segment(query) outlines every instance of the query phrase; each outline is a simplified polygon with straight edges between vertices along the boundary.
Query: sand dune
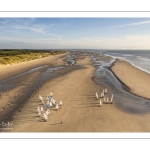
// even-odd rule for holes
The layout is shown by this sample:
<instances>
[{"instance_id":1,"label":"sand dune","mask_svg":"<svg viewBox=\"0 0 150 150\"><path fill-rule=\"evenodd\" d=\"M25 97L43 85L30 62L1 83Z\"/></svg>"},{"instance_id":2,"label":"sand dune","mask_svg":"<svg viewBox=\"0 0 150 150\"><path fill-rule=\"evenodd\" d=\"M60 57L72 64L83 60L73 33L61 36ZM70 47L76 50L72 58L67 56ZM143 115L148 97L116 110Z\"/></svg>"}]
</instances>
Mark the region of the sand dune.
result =
<instances>
[{"instance_id":1,"label":"sand dune","mask_svg":"<svg viewBox=\"0 0 150 150\"><path fill-rule=\"evenodd\" d=\"M43 65L58 66L62 65L63 63L63 62L62 58L67 55L65 54L61 54L59 55L51 56L39 59L28 61L30 62L25 62L9 65L4 65L0 66L1 72L0 76L0 80L4 79L17 74L24 72L33 68L38 67Z\"/></svg>"}]
</instances>

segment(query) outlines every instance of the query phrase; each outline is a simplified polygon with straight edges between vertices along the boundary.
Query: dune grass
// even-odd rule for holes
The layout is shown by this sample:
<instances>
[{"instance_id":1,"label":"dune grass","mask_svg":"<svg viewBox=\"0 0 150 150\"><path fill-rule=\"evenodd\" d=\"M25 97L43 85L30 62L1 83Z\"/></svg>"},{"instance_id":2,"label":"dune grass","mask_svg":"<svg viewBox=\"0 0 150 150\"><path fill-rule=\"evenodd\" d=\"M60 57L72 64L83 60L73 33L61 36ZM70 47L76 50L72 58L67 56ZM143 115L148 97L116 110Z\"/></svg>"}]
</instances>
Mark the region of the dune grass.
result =
<instances>
[{"instance_id":1,"label":"dune grass","mask_svg":"<svg viewBox=\"0 0 150 150\"><path fill-rule=\"evenodd\" d=\"M45 57L61 54L66 53L66 51L60 50L11 50L7 49L9 50L0 50L0 65L4 65L16 63L25 62L36 59L39 59Z\"/></svg>"}]
</instances>

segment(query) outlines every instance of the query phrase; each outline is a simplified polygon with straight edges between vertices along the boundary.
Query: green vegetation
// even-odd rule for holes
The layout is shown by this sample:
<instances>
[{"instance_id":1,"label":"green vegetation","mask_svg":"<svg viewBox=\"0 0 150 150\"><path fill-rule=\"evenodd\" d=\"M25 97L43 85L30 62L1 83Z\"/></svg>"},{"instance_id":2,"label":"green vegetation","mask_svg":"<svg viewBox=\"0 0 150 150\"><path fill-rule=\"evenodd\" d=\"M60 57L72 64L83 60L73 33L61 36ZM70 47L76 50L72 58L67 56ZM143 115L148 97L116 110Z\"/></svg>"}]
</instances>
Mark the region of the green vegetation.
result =
<instances>
[{"instance_id":1,"label":"green vegetation","mask_svg":"<svg viewBox=\"0 0 150 150\"><path fill-rule=\"evenodd\" d=\"M66 53L66 51L60 50L13 50L7 49L9 50L0 50L0 65L7 64L17 63L24 62L32 60L41 58L50 56L51 55L56 55Z\"/></svg>"}]
</instances>

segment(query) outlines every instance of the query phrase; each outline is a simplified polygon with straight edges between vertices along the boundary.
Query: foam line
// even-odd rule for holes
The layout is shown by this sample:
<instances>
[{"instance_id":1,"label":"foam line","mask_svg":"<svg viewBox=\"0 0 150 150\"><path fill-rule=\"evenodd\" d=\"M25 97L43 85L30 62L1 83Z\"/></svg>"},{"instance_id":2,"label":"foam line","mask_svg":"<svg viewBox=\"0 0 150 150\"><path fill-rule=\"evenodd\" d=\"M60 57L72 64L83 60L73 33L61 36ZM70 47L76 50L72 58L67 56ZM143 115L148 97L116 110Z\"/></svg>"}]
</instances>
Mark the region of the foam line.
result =
<instances>
[{"instance_id":1,"label":"foam line","mask_svg":"<svg viewBox=\"0 0 150 150\"><path fill-rule=\"evenodd\" d=\"M128 60L124 58L119 57L115 57L111 55L105 54L103 55L109 56L115 59L118 59L123 60L129 63L133 66L137 68L137 69L141 69L140 70L149 74L150 74L150 72L140 67L135 65Z\"/></svg>"}]
</instances>

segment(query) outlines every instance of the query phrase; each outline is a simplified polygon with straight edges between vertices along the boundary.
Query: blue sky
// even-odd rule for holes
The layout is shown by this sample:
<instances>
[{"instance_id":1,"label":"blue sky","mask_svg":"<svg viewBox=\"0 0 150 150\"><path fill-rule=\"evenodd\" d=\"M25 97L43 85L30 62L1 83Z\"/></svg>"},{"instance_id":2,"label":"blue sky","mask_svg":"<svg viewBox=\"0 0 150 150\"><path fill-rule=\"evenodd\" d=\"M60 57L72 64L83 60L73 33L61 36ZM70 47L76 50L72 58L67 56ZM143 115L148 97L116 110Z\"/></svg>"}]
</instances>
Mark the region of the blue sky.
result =
<instances>
[{"instance_id":1,"label":"blue sky","mask_svg":"<svg viewBox=\"0 0 150 150\"><path fill-rule=\"evenodd\" d=\"M150 18L0 18L0 49L6 48L19 49L55 49L90 49L150 49Z\"/></svg>"}]
</instances>

